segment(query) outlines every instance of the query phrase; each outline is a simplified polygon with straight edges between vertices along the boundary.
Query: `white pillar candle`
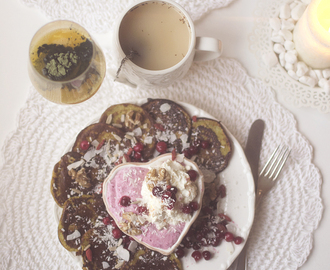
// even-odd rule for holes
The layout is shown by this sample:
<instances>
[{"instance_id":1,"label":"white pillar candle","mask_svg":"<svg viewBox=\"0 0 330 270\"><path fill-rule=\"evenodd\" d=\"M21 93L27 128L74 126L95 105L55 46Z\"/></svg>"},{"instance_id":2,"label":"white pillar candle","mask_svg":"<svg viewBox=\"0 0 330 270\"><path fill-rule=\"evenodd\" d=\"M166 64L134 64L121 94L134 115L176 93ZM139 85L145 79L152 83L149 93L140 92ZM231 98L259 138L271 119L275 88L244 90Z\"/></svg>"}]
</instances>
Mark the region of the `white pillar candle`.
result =
<instances>
[{"instance_id":1,"label":"white pillar candle","mask_svg":"<svg viewBox=\"0 0 330 270\"><path fill-rule=\"evenodd\" d=\"M294 30L293 40L300 59L313 68L319 69L330 68L330 0L312 0L297 23Z\"/></svg>"}]
</instances>

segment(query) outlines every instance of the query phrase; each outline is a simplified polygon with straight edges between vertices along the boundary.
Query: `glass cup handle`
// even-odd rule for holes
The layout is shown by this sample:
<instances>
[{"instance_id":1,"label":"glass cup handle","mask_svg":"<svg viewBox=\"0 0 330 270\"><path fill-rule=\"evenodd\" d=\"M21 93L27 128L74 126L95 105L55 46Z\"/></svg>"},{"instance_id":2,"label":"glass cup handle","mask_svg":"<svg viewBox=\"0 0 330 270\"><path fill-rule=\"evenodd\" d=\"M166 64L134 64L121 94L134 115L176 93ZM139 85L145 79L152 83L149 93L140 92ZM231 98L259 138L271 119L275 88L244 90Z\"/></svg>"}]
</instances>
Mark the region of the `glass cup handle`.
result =
<instances>
[{"instance_id":1,"label":"glass cup handle","mask_svg":"<svg viewBox=\"0 0 330 270\"><path fill-rule=\"evenodd\" d=\"M214 38L208 37L197 37L196 40L195 50L196 50L194 58L194 61L207 61L215 59L219 57L222 53L223 48L222 46L222 42L219 40Z\"/></svg>"}]
</instances>

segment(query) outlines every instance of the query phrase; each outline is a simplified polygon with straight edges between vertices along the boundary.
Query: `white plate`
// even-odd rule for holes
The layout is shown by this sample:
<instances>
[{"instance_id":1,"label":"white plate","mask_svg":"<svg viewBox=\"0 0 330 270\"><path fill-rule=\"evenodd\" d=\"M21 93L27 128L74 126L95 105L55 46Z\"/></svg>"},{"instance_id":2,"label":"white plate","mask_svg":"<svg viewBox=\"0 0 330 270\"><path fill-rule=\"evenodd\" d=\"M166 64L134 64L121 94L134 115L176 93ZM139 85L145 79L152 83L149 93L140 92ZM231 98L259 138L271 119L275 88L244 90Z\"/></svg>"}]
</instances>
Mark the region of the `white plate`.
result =
<instances>
[{"instance_id":1,"label":"white plate","mask_svg":"<svg viewBox=\"0 0 330 270\"><path fill-rule=\"evenodd\" d=\"M210 261L202 259L196 263L191 256L192 250L181 259L183 265L183 269L198 270L207 268L207 270L224 270L228 268L239 254L243 248L252 226L255 212L255 201L254 182L250 167L248 163L243 150L241 146L235 138L225 126L226 132L232 143L232 156L226 169L218 175L218 181L226 186L227 196L221 200L219 212L223 212L231 218L235 224L234 228L236 236L241 236L245 240L243 244L237 245L224 241L217 247L208 247L204 250L209 250L213 255ZM214 117L202 110L190 104L179 102L175 102L180 105L192 116L205 117L215 119ZM55 217L57 224L60 218L62 209L55 204ZM147 98L135 101L130 101L126 102L141 105L147 102ZM82 259L70 253L77 263L82 267ZM73 143L72 141L68 146L63 154L71 150ZM100 116L98 116L92 123L97 122Z\"/></svg>"}]
</instances>

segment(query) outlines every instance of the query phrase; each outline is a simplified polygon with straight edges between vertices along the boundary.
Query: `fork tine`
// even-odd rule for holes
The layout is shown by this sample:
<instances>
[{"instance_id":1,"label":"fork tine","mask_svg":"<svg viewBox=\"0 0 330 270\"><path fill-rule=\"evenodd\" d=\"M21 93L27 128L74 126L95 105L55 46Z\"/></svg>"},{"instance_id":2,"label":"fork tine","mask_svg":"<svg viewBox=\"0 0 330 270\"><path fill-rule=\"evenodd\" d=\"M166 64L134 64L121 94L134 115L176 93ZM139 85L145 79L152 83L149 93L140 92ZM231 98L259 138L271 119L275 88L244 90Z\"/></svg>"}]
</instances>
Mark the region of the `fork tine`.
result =
<instances>
[{"instance_id":1,"label":"fork tine","mask_svg":"<svg viewBox=\"0 0 330 270\"><path fill-rule=\"evenodd\" d=\"M281 158L281 162L278 163L279 167L277 170L277 172L273 179L274 182L276 180L284 165L286 161L290 154L291 150L290 151L287 147L285 151L286 152L284 152L282 157ZM275 170L274 171L275 173Z\"/></svg>"},{"instance_id":2,"label":"fork tine","mask_svg":"<svg viewBox=\"0 0 330 270\"><path fill-rule=\"evenodd\" d=\"M262 169L262 170L259 175L262 175L266 169L267 169L269 164L273 159L273 158L277 152L280 146L280 145L278 146L277 147L271 155L269 159L268 159L266 163Z\"/></svg>"},{"instance_id":3,"label":"fork tine","mask_svg":"<svg viewBox=\"0 0 330 270\"><path fill-rule=\"evenodd\" d=\"M281 147L280 144L274 151L263 168L259 175L259 176L263 175L263 176L267 177L273 181L275 181L276 180L284 165L291 151L286 147L285 146Z\"/></svg>"}]
</instances>

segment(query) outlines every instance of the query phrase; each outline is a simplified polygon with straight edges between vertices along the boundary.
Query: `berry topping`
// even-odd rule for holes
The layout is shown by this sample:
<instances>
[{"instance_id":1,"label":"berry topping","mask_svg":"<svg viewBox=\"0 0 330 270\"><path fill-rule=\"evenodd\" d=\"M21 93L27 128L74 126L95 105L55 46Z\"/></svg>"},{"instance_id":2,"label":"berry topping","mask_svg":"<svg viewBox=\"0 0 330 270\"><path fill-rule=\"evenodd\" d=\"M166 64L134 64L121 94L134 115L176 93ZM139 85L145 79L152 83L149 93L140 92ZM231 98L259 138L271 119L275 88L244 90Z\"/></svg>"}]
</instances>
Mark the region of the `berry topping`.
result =
<instances>
[{"instance_id":1,"label":"berry topping","mask_svg":"<svg viewBox=\"0 0 330 270\"><path fill-rule=\"evenodd\" d=\"M134 158L136 161L140 161L142 157L142 156L141 152L135 152L134 154Z\"/></svg>"},{"instance_id":2,"label":"berry topping","mask_svg":"<svg viewBox=\"0 0 330 270\"><path fill-rule=\"evenodd\" d=\"M131 200L130 197L126 196L122 196L120 200L120 205L126 207L130 205L131 204Z\"/></svg>"},{"instance_id":3,"label":"berry topping","mask_svg":"<svg viewBox=\"0 0 330 270\"><path fill-rule=\"evenodd\" d=\"M157 143L156 146L156 150L160 153L162 154L166 152L167 148L167 146L166 142L162 141L161 141Z\"/></svg>"},{"instance_id":4,"label":"berry topping","mask_svg":"<svg viewBox=\"0 0 330 270\"><path fill-rule=\"evenodd\" d=\"M190 214L192 211L192 210L189 205L184 205L182 209L182 212L186 214Z\"/></svg>"},{"instance_id":5,"label":"berry topping","mask_svg":"<svg viewBox=\"0 0 330 270\"><path fill-rule=\"evenodd\" d=\"M104 225L108 225L111 224L111 218L109 217L104 217L103 220Z\"/></svg>"},{"instance_id":6,"label":"berry topping","mask_svg":"<svg viewBox=\"0 0 330 270\"><path fill-rule=\"evenodd\" d=\"M192 157L192 156L189 149L185 149L183 152L184 156L189 159Z\"/></svg>"},{"instance_id":7,"label":"berry topping","mask_svg":"<svg viewBox=\"0 0 330 270\"><path fill-rule=\"evenodd\" d=\"M243 238L238 236L239 237L235 237L234 239L234 243L237 245L241 244L243 242Z\"/></svg>"},{"instance_id":8,"label":"berry topping","mask_svg":"<svg viewBox=\"0 0 330 270\"><path fill-rule=\"evenodd\" d=\"M234 235L230 232L226 232L224 238L227 242L232 242L234 239Z\"/></svg>"},{"instance_id":9,"label":"berry topping","mask_svg":"<svg viewBox=\"0 0 330 270\"><path fill-rule=\"evenodd\" d=\"M192 211L197 211L199 208L199 204L198 203L194 201L195 202L191 202L189 203L189 207L190 207Z\"/></svg>"},{"instance_id":10,"label":"berry topping","mask_svg":"<svg viewBox=\"0 0 330 270\"><path fill-rule=\"evenodd\" d=\"M117 239L121 238L122 234L121 230L119 228L115 228L112 230L112 234L115 239Z\"/></svg>"},{"instance_id":11,"label":"berry topping","mask_svg":"<svg viewBox=\"0 0 330 270\"><path fill-rule=\"evenodd\" d=\"M198 175L197 171L193 170L189 170L187 173L189 176L191 181L195 181Z\"/></svg>"},{"instance_id":12,"label":"berry topping","mask_svg":"<svg viewBox=\"0 0 330 270\"><path fill-rule=\"evenodd\" d=\"M88 149L90 145L90 144L87 140L83 140L82 142L81 140L80 146L81 150L85 151L88 150Z\"/></svg>"},{"instance_id":13,"label":"berry topping","mask_svg":"<svg viewBox=\"0 0 330 270\"><path fill-rule=\"evenodd\" d=\"M196 251L193 252L191 256L195 259L196 262L200 260L202 257L201 252L196 250Z\"/></svg>"},{"instance_id":14,"label":"berry topping","mask_svg":"<svg viewBox=\"0 0 330 270\"><path fill-rule=\"evenodd\" d=\"M142 152L144 147L143 143L139 142L133 147L134 152L135 151L136 152Z\"/></svg>"},{"instance_id":15,"label":"berry topping","mask_svg":"<svg viewBox=\"0 0 330 270\"><path fill-rule=\"evenodd\" d=\"M140 214L147 213L148 211L147 207L143 206L138 206L137 208L137 212Z\"/></svg>"},{"instance_id":16,"label":"berry topping","mask_svg":"<svg viewBox=\"0 0 330 270\"><path fill-rule=\"evenodd\" d=\"M208 251L204 251L203 250L202 255L205 260L210 260L211 258L211 253Z\"/></svg>"},{"instance_id":17,"label":"berry topping","mask_svg":"<svg viewBox=\"0 0 330 270\"><path fill-rule=\"evenodd\" d=\"M201 147L204 149L208 149L210 146L210 142L208 141L203 140L205 141L201 141Z\"/></svg>"},{"instance_id":18,"label":"berry topping","mask_svg":"<svg viewBox=\"0 0 330 270\"><path fill-rule=\"evenodd\" d=\"M162 188L158 186L155 186L152 190L152 194L156 197L161 197L163 192Z\"/></svg>"}]
</instances>

